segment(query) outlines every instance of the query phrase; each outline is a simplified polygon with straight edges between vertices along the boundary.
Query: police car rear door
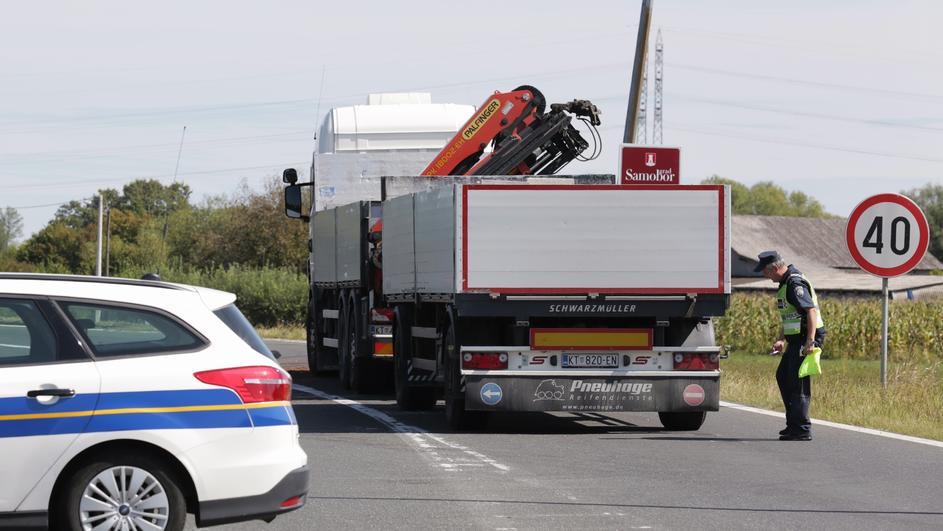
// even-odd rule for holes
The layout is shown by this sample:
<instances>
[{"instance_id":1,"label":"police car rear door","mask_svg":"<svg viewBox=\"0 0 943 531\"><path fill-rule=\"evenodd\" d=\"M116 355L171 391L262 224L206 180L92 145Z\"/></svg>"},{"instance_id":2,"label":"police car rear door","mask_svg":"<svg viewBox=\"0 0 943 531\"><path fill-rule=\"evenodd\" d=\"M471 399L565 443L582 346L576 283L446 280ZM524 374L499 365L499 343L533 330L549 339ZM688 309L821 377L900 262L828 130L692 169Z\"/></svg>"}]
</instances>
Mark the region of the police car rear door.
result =
<instances>
[{"instance_id":1,"label":"police car rear door","mask_svg":"<svg viewBox=\"0 0 943 531\"><path fill-rule=\"evenodd\" d=\"M35 485L84 430L94 412L98 398L100 378L97 370L52 304L40 298L0 295L0 479L0 513L14 511Z\"/></svg>"}]
</instances>

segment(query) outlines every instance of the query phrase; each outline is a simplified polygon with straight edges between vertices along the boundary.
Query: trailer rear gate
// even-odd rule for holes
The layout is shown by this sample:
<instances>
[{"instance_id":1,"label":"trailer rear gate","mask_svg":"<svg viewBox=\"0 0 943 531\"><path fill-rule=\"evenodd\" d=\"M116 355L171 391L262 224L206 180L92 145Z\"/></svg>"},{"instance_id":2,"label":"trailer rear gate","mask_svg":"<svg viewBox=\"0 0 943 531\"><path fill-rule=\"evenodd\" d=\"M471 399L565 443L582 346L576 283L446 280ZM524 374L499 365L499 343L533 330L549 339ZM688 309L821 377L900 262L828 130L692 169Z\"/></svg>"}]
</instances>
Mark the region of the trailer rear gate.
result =
<instances>
[{"instance_id":1,"label":"trailer rear gate","mask_svg":"<svg viewBox=\"0 0 943 531\"><path fill-rule=\"evenodd\" d=\"M728 200L722 186L662 186L640 187L557 185L454 185L391 199L384 204L384 291L387 295L481 293L520 294L724 294L730 292L729 253L725 253L729 236Z\"/></svg>"}]
</instances>

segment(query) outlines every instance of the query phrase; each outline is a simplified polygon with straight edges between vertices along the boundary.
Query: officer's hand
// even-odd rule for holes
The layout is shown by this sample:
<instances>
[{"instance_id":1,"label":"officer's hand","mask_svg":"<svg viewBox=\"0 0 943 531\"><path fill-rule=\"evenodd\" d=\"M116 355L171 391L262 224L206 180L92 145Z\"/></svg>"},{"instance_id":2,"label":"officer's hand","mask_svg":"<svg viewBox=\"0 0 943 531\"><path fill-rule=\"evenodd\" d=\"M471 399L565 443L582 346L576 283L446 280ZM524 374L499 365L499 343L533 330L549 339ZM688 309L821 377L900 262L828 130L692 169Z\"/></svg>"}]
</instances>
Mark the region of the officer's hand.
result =
<instances>
[{"instance_id":1,"label":"officer's hand","mask_svg":"<svg viewBox=\"0 0 943 531\"><path fill-rule=\"evenodd\" d=\"M773 345L771 350L770 355L774 355L781 354L784 349L785 343L783 340L777 340Z\"/></svg>"},{"instance_id":2,"label":"officer's hand","mask_svg":"<svg viewBox=\"0 0 943 531\"><path fill-rule=\"evenodd\" d=\"M801 352L801 356L804 356L810 353L814 347L814 341L812 340L807 340Z\"/></svg>"}]
</instances>

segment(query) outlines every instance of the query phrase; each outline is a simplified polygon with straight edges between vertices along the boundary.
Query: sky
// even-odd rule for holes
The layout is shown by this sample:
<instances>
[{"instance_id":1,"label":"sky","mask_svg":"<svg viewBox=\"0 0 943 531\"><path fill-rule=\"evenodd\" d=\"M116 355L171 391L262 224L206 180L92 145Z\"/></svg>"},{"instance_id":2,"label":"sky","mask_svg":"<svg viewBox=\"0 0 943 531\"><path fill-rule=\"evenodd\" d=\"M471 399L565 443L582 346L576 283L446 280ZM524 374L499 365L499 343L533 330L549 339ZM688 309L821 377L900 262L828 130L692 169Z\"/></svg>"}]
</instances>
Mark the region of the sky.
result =
<instances>
[{"instance_id":1,"label":"sky","mask_svg":"<svg viewBox=\"0 0 943 531\"><path fill-rule=\"evenodd\" d=\"M29 2L0 0L0 208L15 207L24 218L24 238L44 227L62 203L143 178L185 182L193 189L193 201L237 192L242 182L257 190L288 166L308 169L317 123L331 107L364 103L370 92L429 91L434 102L479 105L493 91L536 85L550 102L589 99L602 109L603 154L595 161L568 165L565 173L615 173L623 130L641 0L574 2L553 0L450 2L361 0L356 2L224 0L142 2L89 0ZM714 174L751 184L765 180L812 195L831 213L846 217L857 203L871 195L943 183L943 34L943 1L866 1L654 0L652 39L660 28L665 46L663 144L682 147L682 183L695 183Z\"/></svg>"}]
</instances>

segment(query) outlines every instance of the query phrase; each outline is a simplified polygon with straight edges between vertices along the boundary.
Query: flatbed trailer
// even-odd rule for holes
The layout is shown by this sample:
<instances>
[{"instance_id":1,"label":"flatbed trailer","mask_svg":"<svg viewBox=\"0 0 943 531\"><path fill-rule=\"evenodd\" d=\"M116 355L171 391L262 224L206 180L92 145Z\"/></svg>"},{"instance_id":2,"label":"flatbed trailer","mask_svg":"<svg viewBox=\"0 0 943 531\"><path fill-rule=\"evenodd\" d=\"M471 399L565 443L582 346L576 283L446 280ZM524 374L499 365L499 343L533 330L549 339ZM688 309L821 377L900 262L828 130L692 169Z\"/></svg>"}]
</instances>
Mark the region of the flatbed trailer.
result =
<instances>
[{"instance_id":1,"label":"flatbed trailer","mask_svg":"<svg viewBox=\"0 0 943 531\"><path fill-rule=\"evenodd\" d=\"M449 425L456 427L475 426L491 411L657 411L664 426L674 429L698 429L709 411L718 410L721 348L715 345L711 318L725 313L730 295L729 190L722 185L621 186L610 176L562 176L545 185L547 179L441 177L412 188L421 190L378 201L363 201L315 213L313 219L312 342L316 349L335 349L343 381L359 389L391 367L399 406L409 409L431 408L442 396Z\"/></svg>"}]
</instances>

